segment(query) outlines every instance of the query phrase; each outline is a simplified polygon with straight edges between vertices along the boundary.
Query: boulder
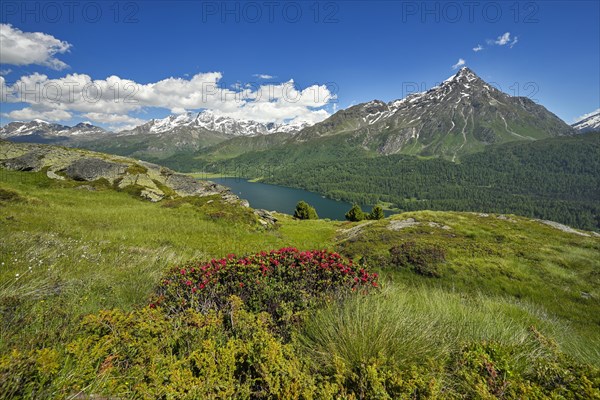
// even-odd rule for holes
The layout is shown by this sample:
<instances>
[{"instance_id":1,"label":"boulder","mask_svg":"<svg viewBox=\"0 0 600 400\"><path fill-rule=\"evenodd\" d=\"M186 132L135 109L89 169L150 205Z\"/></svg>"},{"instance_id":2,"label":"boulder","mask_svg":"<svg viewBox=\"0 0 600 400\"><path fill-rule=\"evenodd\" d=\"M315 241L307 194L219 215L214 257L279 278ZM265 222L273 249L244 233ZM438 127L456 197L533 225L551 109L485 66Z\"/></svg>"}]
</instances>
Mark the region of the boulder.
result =
<instances>
[{"instance_id":1,"label":"boulder","mask_svg":"<svg viewBox=\"0 0 600 400\"><path fill-rule=\"evenodd\" d=\"M254 214L258 216L259 220L260 223L264 226L273 225L277 222L277 218L274 217L272 213L266 210L262 209L255 209Z\"/></svg>"},{"instance_id":2,"label":"boulder","mask_svg":"<svg viewBox=\"0 0 600 400\"><path fill-rule=\"evenodd\" d=\"M43 161L43 155L34 151L31 151L20 156L2 161L1 165L6 168L10 170L21 171L38 171L44 166Z\"/></svg>"},{"instance_id":3,"label":"boulder","mask_svg":"<svg viewBox=\"0 0 600 400\"><path fill-rule=\"evenodd\" d=\"M112 182L127 170L127 165L107 161L97 158L86 158L77 159L66 168L65 172L67 176L75 180L84 181L93 181L102 178L104 178Z\"/></svg>"},{"instance_id":4,"label":"boulder","mask_svg":"<svg viewBox=\"0 0 600 400\"><path fill-rule=\"evenodd\" d=\"M175 173L167 176L165 184L173 189L178 195L183 196L190 196L199 194L201 192L202 186L195 178L188 176L180 174Z\"/></svg>"},{"instance_id":5,"label":"boulder","mask_svg":"<svg viewBox=\"0 0 600 400\"><path fill-rule=\"evenodd\" d=\"M393 220L389 222L388 228L389 230L396 231L406 228L416 226L421 224L418 222L413 218L409 218L405 220Z\"/></svg>"}]
</instances>

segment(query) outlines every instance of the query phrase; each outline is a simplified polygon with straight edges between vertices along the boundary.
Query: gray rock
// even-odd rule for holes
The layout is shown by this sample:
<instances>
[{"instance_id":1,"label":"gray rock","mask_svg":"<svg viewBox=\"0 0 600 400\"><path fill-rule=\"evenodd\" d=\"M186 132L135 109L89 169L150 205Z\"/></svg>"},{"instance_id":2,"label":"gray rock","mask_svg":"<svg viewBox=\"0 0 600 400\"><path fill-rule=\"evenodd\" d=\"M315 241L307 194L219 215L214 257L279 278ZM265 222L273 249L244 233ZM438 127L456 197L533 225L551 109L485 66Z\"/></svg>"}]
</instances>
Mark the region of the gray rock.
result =
<instances>
[{"instance_id":1,"label":"gray rock","mask_svg":"<svg viewBox=\"0 0 600 400\"><path fill-rule=\"evenodd\" d=\"M274 217L272 213L266 210L262 209L255 209L254 214L258 216L259 220L260 223L265 226L272 225L274 225L278 220Z\"/></svg>"},{"instance_id":2,"label":"gray rock","mask_svg":"<svg viewBox=\"0 0 600 400\"><path fill-rule=\"evenodd\" d=\"M188 176L180 174L173 173L168 175L166 179L165 184L170 187L177 192L178 195L185 196L189 196L199 194L202 190L202 186L195 178Z\"/></svg>"},{"instance_id":3,"label":"gray rock","mask_svg":"<svg viewBox=\"0 0 600 400\"><path fill-rule=\"evenodd\" d=\"M557 222L545 220L534 220L542 223L564 232L578 235L587 237L591 237L588 233L580 232L566 225Z\"/></svg>"},{"instance_id":4,"label":"gray rock","mask_svg":"<svg viewBox=\"0 0 600 400\"><path fill-rule=\"evenodd\" d=\"M60 180L64 180L66 179L62 176L57 174L53 171L52 170L48 170L46 173L47 177L51 179Z\"/></svg>"},{"instance_id":5,"label":"gray rock","mask_svg":"<svg viewBox=\"0 0 600 400\"><path fill-rule=\"evenodd\" d=\"M389 222L388 228L389 230L396 231L406 228L419 225L421 224L412 218L407 218L409 219L397 221L399 220L393 220Z\"/></svg>"},{"instance_id":6,"label":"gray rock","mask_svg":"<svg viewBox=\"0 0 600 400\"><path fill-rule=\"evenodd\" d=\"M97 158L82 158L75 161L66 168L65 172L71 179L82 181L93 181L100 178L104 178L112 182L127 170L127 165L107 161Z\"/></svg>"},{"instance_id":7,"label":"gray rock","mask_svg":"<svg viewBox=\"0 0 600 400\"><path fill-rule=\"evenodd\" d=\"M21 171L39 171L43 166L43 155L34 151L32 151L17 157L5 160L0 164L8 169L12 170Z\"/></svg>"},{"instance_id":8,"label":"gray rock","mask_svg":"<svg viewBox=\"0 0 600 400\"><path fill-rule=\"evenodd\" d=\"M506 221L515 223L516 222L515 220L510 218L506 216L501 214L502 215L498 215L497 218L498 219Z\"/></svg>"},{"instance_id":9,"label":"gray rock","mask_svg":"<svg viewBox=\"0 0 600 400\"><path fill-rule=\"evenodd\" d=\"M157 202L163 199L165 195L161 192L156 190L149 189L145 189L141 191L140 196L145 199L149 200L152 202Z\"/></svg>"},{"instance_id":10,"label":"gray rock","mask_svg":"<svg viewBox=\"0 0 600 400\"><path fill-rule=\"evenodd\" d=\"M434 222L430 222L427 224L431 227L438 228L445 230L451 230L452 228L446 225L444 225Z\"/></svg>"}]
</instances>

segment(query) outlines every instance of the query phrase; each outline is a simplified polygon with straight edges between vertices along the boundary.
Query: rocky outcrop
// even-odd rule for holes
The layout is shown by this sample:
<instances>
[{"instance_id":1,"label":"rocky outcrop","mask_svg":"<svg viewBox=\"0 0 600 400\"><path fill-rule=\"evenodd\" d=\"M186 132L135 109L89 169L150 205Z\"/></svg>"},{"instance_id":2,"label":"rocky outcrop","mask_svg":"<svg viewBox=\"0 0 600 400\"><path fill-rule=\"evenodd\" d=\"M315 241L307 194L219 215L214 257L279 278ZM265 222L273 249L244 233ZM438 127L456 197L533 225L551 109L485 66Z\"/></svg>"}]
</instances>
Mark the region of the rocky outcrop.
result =
<instances>
[{"instance_id":1,"label":"rocky outcrop","mask_svg":"<svg viewBox=\"0 0 600 400\"><path fill-rule=\"evenodd\" d=\"M196 196L206 196L219 195L224 201L248 207L248 202L240 199L227 188L209 181L200 181L190 176L181 174L155 164L139 161L124 157L114 156L77 149L70 149L61 147L35 144L15 143L0 140L0 167L18 171L38 171L45 170L48 178L65 180L65 177L76 181L91 182L103 179L117 189L135 188L134 192L139 193L141 197L150 201L156 202L166 198Z\"/></svg>"},{"instance_id":2,"label":"rocky outcrop","mask_svg":"<svg viewBox=\"0 0 600 400\"><path fill-rule=\"evenodd\" d=\"M262 225L266 227L275 225L275 224L278 220L274 217L272 213L266 210L260 209L254 210L254 214L258 217L259 221Z\"/></svg>"},{"instance_id":3,"label":"rocky outcrop","mask_svg":"<svg viewBox=\"0 0 600 400\"><path fill-rule=\"evenodd\" d=\"M66 168L64 172L69 178L80 181L92 181L103 178L113 181L125 173L127 167L126 165L95 158L82 158L75 161Z\"/></svg>"},{"instance_id":4,"label":"rocky outcrop","mask_svg":"<svg viewBox=\"0 0 600 400\"><path fill-rule=\"evenodd\" d=\"M32 152L26 153L20 156L9 159L2 162L2 166L3 166L7 169L18 171L37 171L42 168L43 162L40 160L44 157L33 150Z\"/></svg>"}]
</instances>

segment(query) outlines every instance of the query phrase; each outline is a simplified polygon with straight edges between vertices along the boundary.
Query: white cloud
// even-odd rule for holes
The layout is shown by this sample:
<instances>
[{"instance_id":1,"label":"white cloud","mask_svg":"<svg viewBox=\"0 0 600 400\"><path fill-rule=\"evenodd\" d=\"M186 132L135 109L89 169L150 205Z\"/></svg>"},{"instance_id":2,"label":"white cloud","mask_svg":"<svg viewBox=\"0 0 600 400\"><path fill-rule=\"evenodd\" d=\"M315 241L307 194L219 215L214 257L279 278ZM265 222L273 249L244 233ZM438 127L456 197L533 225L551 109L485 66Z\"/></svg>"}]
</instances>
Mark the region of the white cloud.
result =
<instances>
[{"instance_id":1,"label":"white cloud","mask_svg":"<svg viewBox=\"0 0 600 400\"><path fill-rule=\"evenodd\" d=\"M92 112L83 114L82 117L86 118L97 123L109 123L111 124L120 123L141 124L146 122L145 120L128 116L129 115L109 114Z\"/></svg>"},{"instance_id":2,"label":"white cloud","mask_svg":"<svg viewBox=\"0 0 600 400\"><path fill-rule=\"evenodd\" d=\"M274 76L266 74L254 74L253 76L259 79L263 79L266 80L275 78Z\"/></svg>"},{"instance_id":3,"label":"white cloud","mask_svg":"<svg viewBox=\"0 0 600 400\"><path fill-rule=\"evenodd\" d=\"M591 112L580 116L574 119L573 123L575 123L585 119L593 115L600 113L600 108L597 109Z\"/></svg>"},{"instance_id":4,"label":"white cloud","mask_svg":"<svg viewBox=\"0 0 600 400\"><path fill-rule=\"evenodd\" d=\"M20 120L24 121L36 119L41 119L46 121L50 121L54 122L59 121L67 121L72 118L72 114L66 111L57 109L51 110L38 109L30 107L28 107L18 110L14 110L8 113L2 115L12 120Z\"/></svg>"},{"instance_id":5,"label":"white cloud","mask_svg":"<svg viewBox=\"0 0 600 400\"><path fill-rule=\"evenodd\" d=\"M466 63L465 59L459 58L458 62L452 66L452 69L456 69L460 67L465 65Z\"/></svg>"},{"instance_id":6,"label":"white cloud","mask_svg":"<svg viewBox=\"0 0 600 400\"><path fill-rule=\"evenodd\" d=\"M51 35L40 32L24 32L14 27L10 24L0 24L0 51L2 55L1 63L15 65L28 65L33 64L46 66L56 70L60 70L68 67L68 65L54 56L57 54L64 54L71 48L71 44L65 41L60 40Z\"/></svg>"},{"instance_id":7,"label":"white cloud","mask_svg":"<svg viewBox=\"0 0 600 400\"><path fill-rule=\"evenodd\" d=\"M87 118L94 123L106 124L110 130L115 131L128 130L145 123L148 121L141 119L137 118L128 116L129 115L110 114L91 112L93 113L87 113L82 115L82 117Z\"/></svg>"},{"instance_id":8,"label":"white cloud","mask_svg":"<svg viewBox=\"0 0 600 400\"><path fill-rule=\"evenodd\" d=\"M59 110L71 113L83 113L90 120L94 115L100 123L100 115L112 115L128 117L130 112L137 112L148 107L155 107L167 109L177 114L191 110L208 109L213 110L216 114L229 116L240 119L250 119L262 122L308 121L317 123L330 115L322 108L336 98L326 85L315 85L302 89L297 88L293 80L280 83L242 85L235 89L225 87L221 84L222 74L218 72L198 73L189 79L171 77L157 82L142 84L116 76L110 76L105 79L94 80L86 74L69 74L61 78L50 79L45 75L36 73L22 77L12 85L7 86L4 78L0 76L0 87L1 101L11 103L25 103L37 109L50 110Z\"/></svg>"},{"instance_id":9,"label":"white cloud","mask_svg":"<svg viewBox=\"0 0 600 400\"><path fill-rule=\"evenodd\" d=\"M475 51L473 52L478 52L484 49L484 47L480 44L479 44L471 50Z\"/></svg>"},{"instance_id":10,"label":"white cloud","mask_svg":"<svg viewBox=\"0 0 600 400\"><path fill-rule=\"evenodd\" d=\"M518 41L518 37L516 35L511 41L511 33L509 32L505 32L505 33L497 37L496 40L491 39L487 39L486 42L488 45L492 46L496 45L500 46L504 46L508 44L510 48L512 48L516 45ZM474 50L477 48L473 48L474 52L479 50ZM480 47L479 44L478 47Z\"/></svg>"},{"instance_id":11,"label":"white cloud","mask_svg":"<svg viewBox=\"0 0 600 400\"><path fill-rule=\"evenodd\" d=\"M498 45L503 46L510 42L510 32L507 32L502 35L498 37L494 43Z\"/></svg>"},{"instance_id":12,"label":"white cloud","mask_svg":"<svg viewBox=\"0 0 600 400\"><path fill-rule=\"evenodd\" d=\"M0 76L5 76L11 73L13 71L10 69L3 69L1 70L0 71Z\"/></svg>"}]
</instances>

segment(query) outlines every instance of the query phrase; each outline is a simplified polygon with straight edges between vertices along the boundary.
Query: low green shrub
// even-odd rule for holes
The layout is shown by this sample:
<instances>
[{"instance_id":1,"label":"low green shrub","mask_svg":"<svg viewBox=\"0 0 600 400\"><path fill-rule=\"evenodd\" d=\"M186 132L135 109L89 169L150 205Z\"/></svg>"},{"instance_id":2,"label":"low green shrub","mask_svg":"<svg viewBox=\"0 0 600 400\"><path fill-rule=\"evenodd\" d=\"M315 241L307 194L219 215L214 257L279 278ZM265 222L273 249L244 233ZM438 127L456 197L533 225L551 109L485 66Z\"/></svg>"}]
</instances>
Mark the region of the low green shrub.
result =
<instances>
[{"instance_id":1,"label":"low green shrub","mask_svg":"<svg viewBox=\"0 0 600 400\"><path fill-rule=\"evenodd\" d=\"M49 348L24 354L17 351L0 356L0 389L3 398L19 398L44 399L106 396L110 398L145 399L197 399L216 398L259 399L263 398L312 399L315 392L314 380L304 362L295 355L292 345L283 343L270 332L271 321L269 315L248 312L239 298L231 297L222 311L205 314L189 309L176 316L169 316L159 310L147 307L133 312L126 312L119 310L105 311L85 317L81 324L77 338L68 344L63 354Z\"/></svg>"},{"instance_id":2,"label":"low green shrub","mask_svg":"<svg viewBox=\"0 0 600 400\"><path fill-rule=\"evenodd\" d=\"M127 174L134 175L145 174L149 171L148 170L147 168L138 164L132 164L127 167L126 172Z\"/></svg>"},{"instance_id":3,"label":"low green shrub","mask_svg":"<svg viewBox=\"0 0 600 400\"><path fill-rule=\"evenodd\" d=\"M175 268L169 272L158 289L156 299L151 306L160 306L169 314L176 314L188 308L192 308L202 312L221 309L231 295L239 296L252 312L266 311L271 315L283 333L300 318L302 312L327 300L338 300L354 291L367 292L371 289L377 287L377 274L372 274L336 253L324 251L299 251L293 247L280 249L239 258L232 254L225 258L218 260L214 259L207 263L193 262Z\"/></svg>"},{"instance_id":4,"label":"low green shrub","mask_svg":"<svg viewBox=\"0 0 600 400\"><path fill-rule=\"evenodd\" d=\"M25 201L25 199L17 192L13 190L0 188L0 203L3 202L18 202Z\"/></svg>"},{"instance_id":5,"label":"low green shrub","mask_svg":"<svg viewBox=\"0 0 600 400\"><path fill-rule=\"evenodd\" d=\"M420 244L414 241L409 241L390 248L390 261L391 265L402 268L409 268L418 274L425 276L436 277L440 276L438 265L446 260L446 255L444 249L436 245L428 245Z\"/></svg>"}]
</instances>

